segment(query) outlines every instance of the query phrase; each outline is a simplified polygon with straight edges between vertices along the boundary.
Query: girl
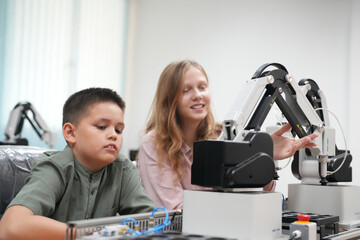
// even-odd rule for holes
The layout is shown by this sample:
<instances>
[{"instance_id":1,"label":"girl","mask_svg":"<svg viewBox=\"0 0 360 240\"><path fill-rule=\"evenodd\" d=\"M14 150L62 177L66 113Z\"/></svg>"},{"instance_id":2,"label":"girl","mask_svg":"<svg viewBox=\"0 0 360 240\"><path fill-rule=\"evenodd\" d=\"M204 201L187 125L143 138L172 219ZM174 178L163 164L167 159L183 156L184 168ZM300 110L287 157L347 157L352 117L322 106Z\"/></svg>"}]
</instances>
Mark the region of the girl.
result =
<instances>
[{"instance_id":1,"label":"girl","mask_svg":"<svg viewBox=\"0 0 360 240\"><path fill-rule=\"evenodd\" d=\"M221 131L221 125L216 124L210 107L211 99L208 84L208 78L202 66L191 60L175 61L168 65L163 71L158 82L157 90L152 104L151 115L146 127L146 132L139 150L138 167L139 174L142 179L143 185L147 193L157 206L162 206L168 209L181 209L183 205L183 190L205 189L191 184L191 172L193 143L200 140L211 139L216 139ZM318 135L314 134L297 140L281 136L292 127L287 124L271 135L274 145L274 161L290 157L299 149L303 147L312 147L316 145L310 141ZM276 189L274 180L263 188L268 191Z\"/></svg>"}]
</instances>

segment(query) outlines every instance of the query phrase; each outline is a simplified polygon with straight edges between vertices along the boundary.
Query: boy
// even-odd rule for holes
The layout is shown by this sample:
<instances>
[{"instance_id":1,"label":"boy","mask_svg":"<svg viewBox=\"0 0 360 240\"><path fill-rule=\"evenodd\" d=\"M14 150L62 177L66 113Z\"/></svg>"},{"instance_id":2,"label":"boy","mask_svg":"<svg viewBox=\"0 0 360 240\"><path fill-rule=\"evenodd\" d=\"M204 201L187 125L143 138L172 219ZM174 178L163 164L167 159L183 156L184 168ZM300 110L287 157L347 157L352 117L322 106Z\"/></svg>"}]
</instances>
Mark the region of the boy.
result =
<instances>
[{"instance_id":1,"label":"boy","mask_svg":"<svg viewBox=\"0 0 360 240\"><path fill-rule=\"evenodd\" d=\"M125 126L123 119L125 104L118 94L110 89L102 88L90 88L78 92L69 97L63 108L63 136L68 144L63 151L44 153L37 161L24 187L9 205L0 222L0 239L65 239L66 221L110 216L144 212L151 212L154 207L153 202L148 198L143 189L135 167L129 160L119 154L123 141L122 132Z\"/></svg>"}]
</instances>

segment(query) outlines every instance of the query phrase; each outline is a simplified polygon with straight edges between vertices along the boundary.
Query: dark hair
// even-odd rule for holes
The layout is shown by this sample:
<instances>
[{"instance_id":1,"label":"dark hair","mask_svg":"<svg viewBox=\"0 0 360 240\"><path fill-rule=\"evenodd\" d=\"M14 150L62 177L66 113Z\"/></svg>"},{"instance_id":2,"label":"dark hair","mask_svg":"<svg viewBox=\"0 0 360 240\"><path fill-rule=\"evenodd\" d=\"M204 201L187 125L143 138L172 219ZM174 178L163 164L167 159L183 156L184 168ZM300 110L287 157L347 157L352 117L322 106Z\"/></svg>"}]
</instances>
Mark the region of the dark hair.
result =
<instances>
[{"instance_id":1,"label":"dark hair","mask_svg":"<svg viewBox=\"0 0 360 240\"><path fill-rule=\"evenodd\" d=\"M114 91L110 89L106 88L89 88L77 92L73 94L68 98L63 107L63 125L68 122L75 124L79 123L82 118L87 114L89 109L92 105L96 103L107 102L112 102L118 105L123 112L125 109L125 103L121 97Z\"/></svg>"}]
</instances>

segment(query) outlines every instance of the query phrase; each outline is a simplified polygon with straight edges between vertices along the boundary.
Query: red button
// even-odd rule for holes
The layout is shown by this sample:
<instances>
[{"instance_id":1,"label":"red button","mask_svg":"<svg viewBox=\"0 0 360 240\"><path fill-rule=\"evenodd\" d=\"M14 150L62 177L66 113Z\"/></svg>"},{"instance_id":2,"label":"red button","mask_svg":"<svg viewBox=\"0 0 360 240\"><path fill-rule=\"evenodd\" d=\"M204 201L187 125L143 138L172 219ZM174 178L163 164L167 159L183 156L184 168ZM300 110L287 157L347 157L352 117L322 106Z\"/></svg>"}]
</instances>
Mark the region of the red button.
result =
<instances>
[{"instance_id":1,"label":"red button","mask_svg":"<svg viewBox=\"0 0 360 240\"><path fill-rule=\"evenodd\" d=\"M298 221L302 221L309 222L310 218L310 216L305 214L299 214L298 216L297 214Z\"/></svg>"}]
</instances>

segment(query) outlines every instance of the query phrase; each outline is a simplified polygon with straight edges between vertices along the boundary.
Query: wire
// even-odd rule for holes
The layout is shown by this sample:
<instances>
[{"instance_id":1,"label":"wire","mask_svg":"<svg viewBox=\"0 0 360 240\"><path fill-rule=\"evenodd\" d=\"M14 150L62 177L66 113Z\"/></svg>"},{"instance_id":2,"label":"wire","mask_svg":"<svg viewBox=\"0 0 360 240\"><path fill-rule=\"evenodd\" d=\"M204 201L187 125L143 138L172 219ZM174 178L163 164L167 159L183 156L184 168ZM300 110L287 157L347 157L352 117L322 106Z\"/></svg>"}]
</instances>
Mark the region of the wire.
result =
<instances>
[{"instance_id":1,"label":"wire","mask_svg":"<svg viewBox=\"0 0 360 240\"><path fill-rule=\"evenodd\" d=\"M137 221L135 219L131 218L126 218L126 220L125 218L121 224L122 225L126 224L125 223L125 222L130 221L131 221L136 225L138 225Z\"/></svg>"},{"instance_id":2,"label":"wire","mask_svg":"<svg viewBox=\"0 0 360 240\"><path fill-rule=\"evenodd\" d=\"M156 211L160 209L164 210L165 214L166 215L165 220L168 220L169 215L167 209L163 207L159 206L161 207L156 207L152 212L151 217L153 217Z\"/></svg>"},{"instance_id":3,"label":"wire","mask_svg":"<svg viewBox=\"0 0 360 240\"><path fill-rule=\"evenodd\" d=\"M135 224L135 229L138 228L138 223L135 219L131 218L126 218L126 220L125 218L121 224L122 225L124 225L126 222L131 221ZM136 234L138 236L142 235L142 233L137 231L130 228L126 231Z\"/></svg>"},{"instance_id":4,"label":"wire","mask_svg":"<svg viewBox=\"0 0 360 240\"><path fill-rule=\"evenodd\" d=\"M294 230L290 236L289 235L289 240L291 240L296 239L301 237L301 232L299 230L295 230L295 232Z\"/></svg>"},{"instance_id":5,"label":"wire","mask_svg":"<svg viewBox=\"0 0 360 240\"><path fill-rule=\"evenodd\" d=\"M292 234L289 238L289 240L291 240L295 239L295 235Z\"/></svg>"},{"instance_id":6,"label":"wire","mask_svg":"<svg viewBox=\"0 0 360 240\"><path fill-rule=\"evenodd\" d=\"M317 108L319 109L315 109L315 111L322 110L326 111L335 117L336 121L337 121L341 131L343 137L345 148L345 154L343 159L341 163L337 169L331 172L332 171L328 171L327 174L327 175L331 175L335 173L340 169L341 169L341 168L345 161L348 153L346 138L339 120L335 114L329 110L327 109L321 108Z\"/></svg>"},{"instance_id":7,"label":"wire","mask_svg":"<svg viewBox=\"0 0 360 240\"><path fill-rule=\"evenodd\" d=\"M144 232L135 231L138 230L138 223L135 219L131 218L127 218L122 221L121 225L125 225L126 222L130 221L134 223L135 225L135 230L134 230L130 228L127 230L128 232L136 234L138 236L147 234L155 232L159 232L171 224L171 221L167 218L169 218L169 214L166 208L162 207L158 207L153 210L151 215L150 218L152 220L154 219L154 215L157 210L162 209L165 213L165 219L162 224L160 224L154 227L154 228ZM173 217L174 219L175 217L175 212Z\"/></svg>"},{"instance_id":8,"label":"wire","mask_svg":"<svg viewBox=\"0 0 360 240\"><path fill-rule=\"evenodd\" d=\"M158 207L154 209L150 217L151 218L153 218L156 211L160 209L162 209L165 213L165 219L163 223L156 226L152 229L149 230L142 233L143 235L148 234L154 232L159 232L163 229L171 224L171 221L167 218L169 218L169 215L167 209L163 207Z\"/></svg>"},{"instance_id":9,"label":"wire","mask_svg":"<svg viewBox=\"0 0 360 240\"><path fill-rule=\"evenodd\" d=\"M291 157L289 158L288 159L288 160L286 164L282 167L276 167L276 170L282 170L287 167L290 163L291 161L292 163L292 157Z\"/></svg>"},{"instance_id":10,"label":"wire","mask_svg":"<svg viewBox=\"0 0 360 240\"><path fill-rule=\"evenodd\" d=\"M175 211L170 221L173 225L173 222L174 224L175 218L177 215L177 213L181 213L180 214L182 213L182 209L177 209L179 210Z\"/></svg>"}]
</instances>

